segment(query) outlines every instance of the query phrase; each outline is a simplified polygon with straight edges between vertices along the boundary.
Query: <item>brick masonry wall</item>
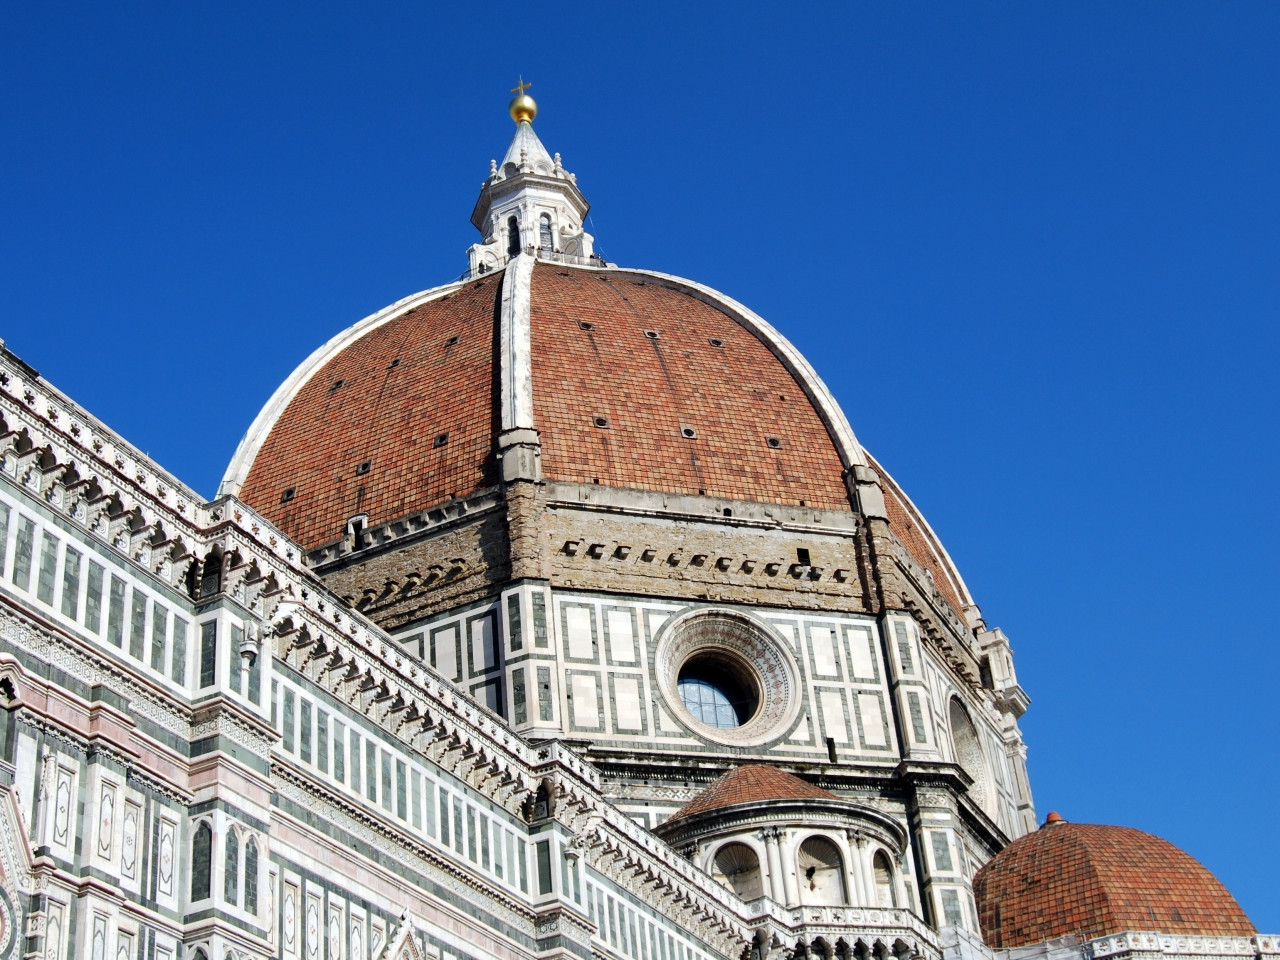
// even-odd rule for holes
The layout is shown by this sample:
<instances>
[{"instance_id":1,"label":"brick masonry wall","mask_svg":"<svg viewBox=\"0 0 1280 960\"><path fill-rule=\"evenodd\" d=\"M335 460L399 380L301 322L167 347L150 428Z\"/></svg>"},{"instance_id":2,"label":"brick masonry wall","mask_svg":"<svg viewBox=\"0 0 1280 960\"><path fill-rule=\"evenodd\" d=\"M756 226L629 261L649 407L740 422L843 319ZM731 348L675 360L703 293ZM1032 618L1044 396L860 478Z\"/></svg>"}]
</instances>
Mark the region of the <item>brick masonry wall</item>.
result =
<instances>
[{"instance_id":1,"label":"brick masonry wall","mask_svg":"<svg viewBox=\"0 0 1280 960\"><path fill-rule=\"evenodd\" d=\"M611 591L697 600L710 600L834 611L864 612L868 610L859 573L862 557L859 543L853 537L771 531L722 523L612 515L557 506L547 509L541 533L554 585L575 589ZM811 566L797 562L798 549L809 551Z\"/></svg>"},{"instance_id":2,"label":"brick masonry wall","mask_svg":"<svg viewBox=\"0 0 1280 960\"><path fill-rule=\"evenodd\" d=\"M385 629L394 630L425 617L496 594L510 574L506 518L500 510L425 538L360 559L359 552L349 557L346 563L321 573L330 590L349 601Z\"/></svg>"}]
</instances>

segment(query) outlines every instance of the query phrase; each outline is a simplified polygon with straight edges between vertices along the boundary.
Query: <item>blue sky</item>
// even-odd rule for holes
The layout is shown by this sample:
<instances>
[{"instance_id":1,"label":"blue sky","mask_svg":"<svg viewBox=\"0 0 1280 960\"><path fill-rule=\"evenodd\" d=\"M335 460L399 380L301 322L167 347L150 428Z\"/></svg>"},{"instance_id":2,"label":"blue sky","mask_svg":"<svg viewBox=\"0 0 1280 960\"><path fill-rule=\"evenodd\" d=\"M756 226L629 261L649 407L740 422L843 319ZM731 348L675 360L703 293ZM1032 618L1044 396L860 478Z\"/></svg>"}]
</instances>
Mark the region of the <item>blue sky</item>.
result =
<instances>
[{"instance_id":1,"label":"blue sky","mask_svg":"<svg viewBox=\"0 0 1280 960\"><path fill-rule=\"evenodd\" d=\"M842 403L861 441L897 476L942 537L989 620L1009 633L1032 707L1023 722L1039 814L1140 827L1176 842L1214 870L1262 930L1280 933L1276 602L1280 267L1280 4L1058 4L589 4L6 5L0 12L0 337L51 380L197 490L211 496L240 436L276 385L321 341L382 305L458 276L474 232L467 221L491 157L501 157L513 130L504 108L518 73L534 83L540 137L575 173L593 207L591 229L609 260L683 275L717 287L763 314L809 356Z\"/></svg>"}]
</instances>

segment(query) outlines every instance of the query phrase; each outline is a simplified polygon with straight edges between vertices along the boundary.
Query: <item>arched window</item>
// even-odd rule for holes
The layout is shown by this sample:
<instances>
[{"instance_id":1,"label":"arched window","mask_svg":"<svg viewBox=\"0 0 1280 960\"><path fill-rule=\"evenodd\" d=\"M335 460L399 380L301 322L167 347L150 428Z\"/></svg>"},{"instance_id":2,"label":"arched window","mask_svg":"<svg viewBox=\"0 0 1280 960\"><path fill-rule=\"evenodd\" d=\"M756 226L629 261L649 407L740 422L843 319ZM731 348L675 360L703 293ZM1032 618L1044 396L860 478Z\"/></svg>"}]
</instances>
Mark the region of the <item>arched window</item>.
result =
<instances>
[{"instance_id":1,"label":"arched window","mask_svg":"<svg viewBox=\"0 0 1280 960\"><path fill-rule=\"evenodd\" d=\"M212 829L207 821L201 821L196 828L192 843L192 865L191 900L195 902L209 898L211 894Z\"/></svg>"},{"instance_id":2,"label":"arched window","mask_svg":"<svg viewBox=\"0 0 1280 960\"><path fill-rule=\"evenodd\" d=\"M763 891L759 859L754 850L744 843L734 842L723 845L717 852L713 860L711 872L713 878L745 900L752 900L762 895Z\"/></svg>"},{"instance_id":3,"label":"arched window","mask_svg":"<svg viewBox=\"0 0 1280 960\"><path fill-rule=\"evenodd\" d=\"M540 218L539 227L539 243L541 251L551 252L553 248L553 241L551 220L548 214L542 214Z\"/></svg>"},{"instance_id":4,"label":"arched window","mask_svg":"<svg viewBox=\"0 0 1280 960\"><path fill-rule=\"evenodd\" d=\"M256 914L258 910L258 848L255 840L250 838L246 844L244 869L245 873L244 882L244 909L251 914Z\"/></svg>"},{"instance_id":5,"label":"arched window","mask_svg":"<svg viewBox=\"0 0 1280 960\"><path fill-rule=\"evenodd\" d=\"M507 220L508 243L507 252L508 256L517 256L521 251L520 230L516 217L512 216Z\"/></svg>"},{"instance_id":6,"label":"arched window","mask_svg":"<svg viewBox=\"0 0 1280 960\"><path fill-rule=\"evenodd\" d=\"M981 806L985 807L989 800L986 766L977 731L958 698L952 697L949 706L949 716L953 749L955 760L974 781L969 789L970 796Z\"/></svg>"},{"instance_id":7,"label":"arched window","mask_svg":"<svg viewBox=\"0 0 1280 960\"><path fill-rule=\"evenodd\" d=\"M892 867L888 856L882 851L878 851L873 858L873 870L875 886L875 905L881 907L892 907L897 906L897 900Z\"/></svg>"},{"instance_id":8,"label":"arched window","mask_svg":"<svg viewBox=\"0 0 1280 960\"><path fill-rule=\"evenodd\" d=\"M810 837L801 844L797 857L801 902L810 905L843 905L847 903L844 882L842 857L835 844L823 837Z\"/></svg>"},{"instance_id":9,"label":"arched window","mask_svg":"<svg viewBox=\"0 0 1280 960\"><path fill-rule=\"evenodd\" d=\"M199 599L206 599L214 596L221 591L222 571L222 555L220 551L214 550L207 554L201 566L201 573Z\"/></svg>"},{"instance_id":10,"label":"arched window","mask_svg":"<svg viewBox=\"0 0 1280 960\"><path fill-rule=\"evenodd\" d=\"M225 847L224 884L224 900L230 904L238 903L239 851L238 838L233 830L228 830Z\"/></svg>"}]
</instances>

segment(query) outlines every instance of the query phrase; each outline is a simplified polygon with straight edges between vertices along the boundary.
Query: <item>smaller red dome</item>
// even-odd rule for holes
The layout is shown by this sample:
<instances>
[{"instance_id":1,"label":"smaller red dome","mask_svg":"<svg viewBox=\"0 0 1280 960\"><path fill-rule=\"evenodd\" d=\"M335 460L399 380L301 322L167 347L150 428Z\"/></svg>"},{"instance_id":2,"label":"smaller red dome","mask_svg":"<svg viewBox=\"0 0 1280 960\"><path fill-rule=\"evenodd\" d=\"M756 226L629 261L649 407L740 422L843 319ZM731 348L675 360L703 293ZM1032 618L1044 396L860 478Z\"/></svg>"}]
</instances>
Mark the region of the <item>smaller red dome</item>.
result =
<instances>
[{"instance_id":1,"label":"smaller red dome","mask_svg":"<svg viewBox=\"0 0 1280 960\"><path fill-rule=\"evenodd\" d=\"M673 815L667 822L705 812L747 803L764 803L783 800L837 800L834 795L793 775L766 764L752 764L739 767L719 777Z\"/></svg>"},{"instance_id":2,"label":"smaller red dome","mask_svg":"<svg viewBox=\"0 0 1280 960\"><path fill-rule=\"evenodd\" d=\"M1021 947L1072 934L1092 939L1129 931L1220 936L1252 936L1257 932L1240 906L1211 872L1187 853L1159 837L1126 827L1071 823L1052 813L1042 828L1014 841L976 873L973 886L984 940L994 948Z\"/></svg>"}]
</instances>

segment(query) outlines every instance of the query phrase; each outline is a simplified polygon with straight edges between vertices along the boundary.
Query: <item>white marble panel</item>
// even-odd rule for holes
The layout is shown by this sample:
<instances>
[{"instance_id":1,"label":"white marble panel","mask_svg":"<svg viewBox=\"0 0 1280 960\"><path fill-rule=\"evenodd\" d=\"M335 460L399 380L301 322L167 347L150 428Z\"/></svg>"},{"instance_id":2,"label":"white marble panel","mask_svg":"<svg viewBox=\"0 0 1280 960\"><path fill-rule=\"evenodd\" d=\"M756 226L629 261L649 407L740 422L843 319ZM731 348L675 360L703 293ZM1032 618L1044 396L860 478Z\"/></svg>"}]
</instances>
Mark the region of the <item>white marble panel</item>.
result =
<instances>
[{"instance_id":1,"label":"white marble panel","mask_svg":"<svg viewBox=\"0 0 1280 960\"><path fill-rule=\"evenodd\" d=\"M580 673L573 675L570 688L574 702L573 719L577 726L587 728L598 728L600 724L597 709L597 680L593 675Z\"/></svg>"},{"instance_id":2,"label":"white marble panel","mask_svg":"<svg viewBox=\"0 0 1280 960\"><path fill-rule=\"evenodd\" d=\"M634 662L636 657L631 612L626 610L611 609L606 612L606 620L610 659L615 662L627 663Z\"/></svg>"},{"instance_id":3,"label":"white marble panel","mask_svg":"<svg viewBox=\"0 0 1280 960\"><path fill-rule=\"evenodd\" d=\"M818 674L829 677L839 675L836 645L836 633L832 627L812 625L809 630L810 640L812 647L815 668Z\"/></svg>"},{"instance_id":4,"label":"white marble panel","mask_svg":"<svg viewBox=\"0 0 1280 960\"><path fill-rule=\"evenodd\" d=\"M847 635L850 654L852 677L856 679L874 680L876 676L872 646L872 634L870 628L856 627L848 630Z\"/></svg>"},{"instance_id":5,"label":"white marble panel","mask_svg":"<svg viewBox=\"0 0 1280 960\"><path fill-rule=\"evenodd\" d=\"M486 671L496 666L496 648L493 635L493 621L491 617L485 616L471 622L470 626L471 638L471 652L472 668L474 672Z\"/></svg>"},{"instance_id":6,"label":"white marble panel","mask_svg":"<svg viewBox=\"0 0 1280 960\"><path fill-rule=\"evenodd\" d=\"M615 677L613 683L615 700L614 705L616 727L620 730L640 730L642 726L640 703L640 682L638 678L628 677Z\"/></svg>"},{"instance_id":7,"label":"white marble panel","mask_svg":"<svg viewBox=\"0 0 1280 960\"><path fill-rule=\"evenodd\" d=\"M591 612L589 608L580 606L567 606L565 610L569 656L576 659L594 659L593 641L591 629Z\"/></svg>"},{"instance_id":8,"label":"white marble panel","mask_svg":"<svg viewBox=\"0 0 1280 960\"><path fill-rule=\"evenodd\" d=\"M884 720L880 697L874 694L859 694L858 699L859 710L861 715L864 740L867 745L876 746L886 746Z\"/></svg>"},{"instance_id":9,"label":"white marble panel","mask_svg":"<svg viewBox=\"0 0 1280 960\"><path fill-rule=\"evenodd\" d=\"M820 690L817 694L820 709L823 719L823 727L825 736L832 738L838 743L848 744L847 725L844 712L844 698L841 692L832 690Z\"/></svg>"}]
</instances>

